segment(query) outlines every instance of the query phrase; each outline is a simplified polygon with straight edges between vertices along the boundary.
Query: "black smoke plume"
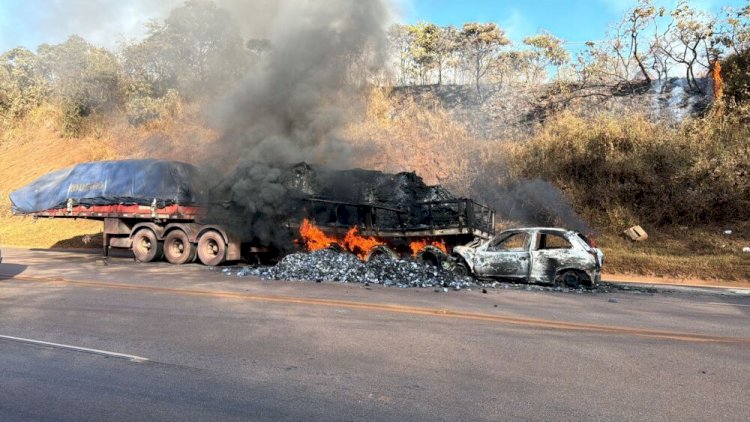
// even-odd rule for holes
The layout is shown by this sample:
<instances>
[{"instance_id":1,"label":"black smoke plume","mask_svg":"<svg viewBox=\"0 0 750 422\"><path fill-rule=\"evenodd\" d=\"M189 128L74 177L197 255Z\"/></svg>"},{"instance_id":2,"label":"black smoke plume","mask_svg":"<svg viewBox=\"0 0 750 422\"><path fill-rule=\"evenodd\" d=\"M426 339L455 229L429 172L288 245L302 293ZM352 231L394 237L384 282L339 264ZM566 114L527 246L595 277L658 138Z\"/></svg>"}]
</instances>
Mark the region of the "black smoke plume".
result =
<instances>
[{"instance_id":1,"label":"black smoke plume","mask_svg":"<svg viewBox=\"0 0 750 422\"><path fill-rule=\"evenodd\" d=\"M211 202L242 211L235 229L263 244L270 245L288 239L287 232L279 223L288 212L289 193L278 178L282 170L299 161L342 168L351 164L347 144L336 133L346 123L347 109L353 102L360 81L353 80L353 63L358 63L361 68L379 68L382 60L381 52L385 50L385 31L389 16L389 6L383 1L312 0L308 1L284 1L277 5L267 37L270 47L258 66L209 111L209 118L221 134L219 141L210 147L218 149L214 154L218 159L210 163L215 169L238 163L237 167L214 192L222 194ZM210 215L221 215L216 210ZM243 7L249 12L253 7Z\"/></svg>"}]
</instances>

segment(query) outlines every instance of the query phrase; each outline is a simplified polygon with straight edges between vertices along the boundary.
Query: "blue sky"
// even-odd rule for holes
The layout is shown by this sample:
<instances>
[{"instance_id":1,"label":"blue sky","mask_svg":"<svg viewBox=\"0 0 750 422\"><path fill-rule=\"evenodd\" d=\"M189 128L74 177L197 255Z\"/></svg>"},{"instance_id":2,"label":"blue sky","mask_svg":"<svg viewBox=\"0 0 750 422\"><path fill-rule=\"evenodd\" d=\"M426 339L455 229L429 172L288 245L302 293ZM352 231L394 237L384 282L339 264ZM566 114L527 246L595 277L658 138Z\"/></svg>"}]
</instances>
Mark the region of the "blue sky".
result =
<instances>
[{"instance_id":1,"label":"blue sky","mask_svg":"<svg viewBox=\"0 0 750 422\"><path fill-rule=\"evenodd\" d=\"M163 19L171 8L183 4L182 0L0 0L0 52L21 45L34 49L42 42L55 43L64 41L70 34L77 33L93 43L111 48L116 46L118 41L144 36L144 24L151 19ZM438 0L393 0L399 9L400 15L397 20L410 23L429 21L443 25L452 24L458 26L468 21L495 22L505 29L512 40L519 43L524 37L545 29L570 42L581 42L603 39L608 27L619 19L626 10L635 4L635 0L468 0L461 1ZM748 0L691 0L690 4L698 8L716 12L724 5L738 6L747 4ZM255 4L261 9L275 8L274 0L231 0L215 0L218 4L235 2ZM660 5L673 6L677 0L657 0Z\"/></svg>"}]
</instances>

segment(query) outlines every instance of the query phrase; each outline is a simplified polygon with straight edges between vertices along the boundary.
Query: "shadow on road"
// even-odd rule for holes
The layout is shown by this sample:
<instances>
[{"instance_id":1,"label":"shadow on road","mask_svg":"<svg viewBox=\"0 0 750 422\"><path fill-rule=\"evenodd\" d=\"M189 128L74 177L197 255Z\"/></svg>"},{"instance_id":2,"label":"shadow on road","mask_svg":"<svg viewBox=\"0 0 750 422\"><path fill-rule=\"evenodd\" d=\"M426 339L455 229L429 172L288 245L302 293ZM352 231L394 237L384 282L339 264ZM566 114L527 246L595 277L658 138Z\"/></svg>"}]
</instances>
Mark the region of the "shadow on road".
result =
<instances>
[{"instance_id":1,"label":"shadow on road","mask_svg":"<svg viewBox=\"0 0 750 422\"><path fill-rule=\"evenodd\" d=\"M57 248L54 247L50 248L30 248L29 251L37 252L50 253L60 253L60 252L76 254L94 254L101 253L101 248Z\"/></svg>"},{"instance_id":2,"label":"shadow on road","mask_svg":"<svg viewBox=\"0 0 750 422\"><path fill-rule=\"evenodd\" d=\"M87 234L75 236L71 238L61 240L52 245L52 249L59 248L93 248L91 249L101 248L103 244L103 237L102 233L96 233L92 234Z\"/></svg>"}]
</instances>

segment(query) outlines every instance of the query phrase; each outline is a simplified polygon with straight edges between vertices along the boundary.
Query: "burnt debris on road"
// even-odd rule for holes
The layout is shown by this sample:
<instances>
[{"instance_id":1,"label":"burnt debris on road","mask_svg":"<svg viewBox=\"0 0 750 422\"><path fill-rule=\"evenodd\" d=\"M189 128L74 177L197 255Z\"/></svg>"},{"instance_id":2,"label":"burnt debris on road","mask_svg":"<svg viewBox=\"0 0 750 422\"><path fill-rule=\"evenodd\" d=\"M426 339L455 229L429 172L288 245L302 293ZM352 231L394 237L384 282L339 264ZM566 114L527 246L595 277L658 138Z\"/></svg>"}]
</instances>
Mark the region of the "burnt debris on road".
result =
<instances>
[{"instance_id":1,"label":"burnt debris on road","mask_svg":"<svg viewBox=\"0 0 750 422\"><path fill-rule=\"evenodd\" d=\"M655 293L654 289L631 287L605 283L600 283L590 288L583 287L575 288L559 285L543 285L490 281L486 282L470 277L457 275L443 268L419 261L376 257L365 263L354 254L327 249L306 253L289 254L274 266L248 266L226 267L219 270L226 276L242 277L256 277L266 280L277 280L321 282L355 283L404 288L416 287L423 288L435 288L439 290L463 290L476 287L498 289L510 289L534 291L581 293L607 293L625 290L635 293Z\"/></svg>"},{"instance_id":2,"label":"burnt debris on road","mask_svg":"<svg viewBox=\"0 0 750 422\"><path fill-rule=\"evenodd\" d=\"M346 283L365 283L401 287L446 287L458 290L476 285L470 277L460 277L442 268L419 261L376 257L365 263L353 254L326 249L307 253L296 253L285 256L280 262L273 266L226 268L222 270L225 275L246 276L256 276L264 279L277 280L312 281L318 282L331 281Z\"/></svg>"}]
</instances>

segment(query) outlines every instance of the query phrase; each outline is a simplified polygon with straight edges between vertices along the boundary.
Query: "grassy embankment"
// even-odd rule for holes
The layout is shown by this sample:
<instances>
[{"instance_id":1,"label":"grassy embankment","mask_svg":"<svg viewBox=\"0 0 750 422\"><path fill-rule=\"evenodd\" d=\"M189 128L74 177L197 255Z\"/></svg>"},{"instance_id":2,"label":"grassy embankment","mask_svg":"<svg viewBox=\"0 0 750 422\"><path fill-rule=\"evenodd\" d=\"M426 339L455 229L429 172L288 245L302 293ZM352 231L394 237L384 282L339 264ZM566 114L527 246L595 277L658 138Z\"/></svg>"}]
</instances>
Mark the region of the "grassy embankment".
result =
<instances>
[{"instance_id":1,"label":"grassy embankment","mask_svg":"<svg viewBox=\"0 0 750 422\"><path fill-rule=\"evenodd\" d=\"M368 97L365 116L346 127L341 135L352 140L353 155L359 159L353 165L387 171L416 171L429 183L442 183L459 194L475 194L468 188L477 177L493 177L499 185L519 177L544 177L561 188L576 210L600 232L599 243L607 255L607 272L708 279L750 280L750 254L740 252L743 246L750 246L750 223L740 211L748 188L741 171L748 162L748 146L741 141L746 134L741 123L727 119L676 129L656 126L638 117L626 120L604 117L587 120L568 114L552 120L533 138L521 144L478 139L436 104L392 98L377 91ZM122 118L91 122L81 139L61 139L54 107L42 107L0 137L0 244L30 247L95 246L100 223L85 221L36 220L11 216L8 193L45 173L79 162L112 158L161 157L196 162L215 135L202 124L197 105L183 107L174 119L132 129ZM621 238L620 231L632 224L641 224L651 236L647 242L634 243ZM96 241L83 245L83 235L92 235ZM727 227L734 231L730 236L722 233Z\"/></svg>"}]
</instances>

